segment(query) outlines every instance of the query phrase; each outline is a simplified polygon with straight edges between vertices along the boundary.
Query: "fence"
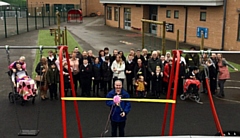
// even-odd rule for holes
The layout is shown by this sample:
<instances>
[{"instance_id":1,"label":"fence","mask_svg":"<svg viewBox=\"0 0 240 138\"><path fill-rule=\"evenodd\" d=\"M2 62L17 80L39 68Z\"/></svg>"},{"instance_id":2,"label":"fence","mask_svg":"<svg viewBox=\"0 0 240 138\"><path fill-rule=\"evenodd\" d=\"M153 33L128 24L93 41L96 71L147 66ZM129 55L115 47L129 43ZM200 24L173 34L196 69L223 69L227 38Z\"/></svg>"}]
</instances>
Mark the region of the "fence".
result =
<instances>
[{"instance_id":1,"label":"fence","mask_svg":"<svg viewBox=\"0 0 240 138\"><path fill-rule=\"evenodd\" d=\"M78 5L74 5L70 7L66 5L62 5L58 6L54 5L52 6L32 7L31 6L27 8L25 7L14 7L8 8L10 7L4 7L6 8L1 7L0 12L0 38L6 38L13 35L19 34L33 30L35 30L51 26L57 24L56 10L60 12L61 22L63 22L67 21L67 14L68 10L73 9L75 9L79 7Z\"/></svg>"}]
</instances>

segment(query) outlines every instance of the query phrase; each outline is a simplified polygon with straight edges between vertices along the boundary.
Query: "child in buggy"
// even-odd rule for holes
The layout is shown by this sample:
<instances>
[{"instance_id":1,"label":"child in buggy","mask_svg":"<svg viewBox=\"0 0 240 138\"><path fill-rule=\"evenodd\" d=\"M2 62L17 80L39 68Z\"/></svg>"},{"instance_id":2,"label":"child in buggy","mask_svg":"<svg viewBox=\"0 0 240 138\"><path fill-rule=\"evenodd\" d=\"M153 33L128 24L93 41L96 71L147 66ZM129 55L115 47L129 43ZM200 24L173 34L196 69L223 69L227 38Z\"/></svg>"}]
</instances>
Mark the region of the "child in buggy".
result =
<instances>
[{"instance_id":1,"label":"child in buggy","mask_svg":"<svg viewBox=\"0 0 240 138\"><path fill-rule=\"evenodd\" d=\"M199 75L199 71L198 67L193 67L192 71L188 73L186 80L184 84L184 93L180 95L180 99L183 100L187 99L185 98L191 98L189 99L193 98L196 102L200 102L199 92L200 86L199 76L197 75Z\"/></svg>"},{"instance_id":2,"label":"child in buggy","mask_svg":"<svg viewBox=\"0 0 240 138\"><path fill-rule=\"evenodd\" d=\"M33 102L34 104L35 97L37 94L37 87L34 80L29 77L27 73L22 67L21 63L17 62L15 62L15 69L12 73L11 75L11 79L13 83L14 87L14 94L13 92L9 93L10 102L14 102L14 100L13 98L21 97L22 101L22 104L25 104L23 103L31 98L33 98L32 104ZM16 94L19 96L15 97L15 95Z\"/></svg>"}]
</instances>

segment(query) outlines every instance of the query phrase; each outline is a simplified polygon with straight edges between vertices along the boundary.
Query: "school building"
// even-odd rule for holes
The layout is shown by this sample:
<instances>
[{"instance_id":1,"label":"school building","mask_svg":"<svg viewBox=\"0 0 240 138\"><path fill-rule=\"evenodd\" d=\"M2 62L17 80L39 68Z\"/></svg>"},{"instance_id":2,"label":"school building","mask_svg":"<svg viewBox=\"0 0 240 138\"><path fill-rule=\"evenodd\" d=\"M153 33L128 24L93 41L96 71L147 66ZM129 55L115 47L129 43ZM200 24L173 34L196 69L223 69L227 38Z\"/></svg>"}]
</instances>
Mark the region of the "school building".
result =
<instances>
[{"instance_id":1,"label":"school building","mask_svg":"<svg viewBox=\"0 0 240 138\"><path fill-rule=\"evenodd\" d=\"M43 6L46 10L46 12L50 11L51 13L53 12L60 11L64 11L66 12L71 9L82 9L83 16L89 16L93 13L100 15L103 15L104 13L104 8L103 4L101 4L99 0L40 0L42 1L36 0L27 0L27 5L29 9L37 7L37 10L42 8Z\"/></svg>"},{"instance_id":2,"label":"school building","mask_svg":"<svg viewBox=\"0 0 240 138\"><path fill-rule=\"evenodd\" d=\"M177 30L180 30L180 36L179 41L199 46L201 42L201 34L203 33L205 38L204 42L204 46L209 48L229 50L240 50L240 0L148 0L99 0L103 4L105 8L105 21L106 25L123 29L131 30L140 32L142 30L142 26L141 19L146 19L160 21L166 21L168 29L166 33L166 39L175 40L177 35ZM161 36L161 27L154 24L149 24L148 28L149 33L156 34L157 36Z\"/></svg>"}]
</instances>

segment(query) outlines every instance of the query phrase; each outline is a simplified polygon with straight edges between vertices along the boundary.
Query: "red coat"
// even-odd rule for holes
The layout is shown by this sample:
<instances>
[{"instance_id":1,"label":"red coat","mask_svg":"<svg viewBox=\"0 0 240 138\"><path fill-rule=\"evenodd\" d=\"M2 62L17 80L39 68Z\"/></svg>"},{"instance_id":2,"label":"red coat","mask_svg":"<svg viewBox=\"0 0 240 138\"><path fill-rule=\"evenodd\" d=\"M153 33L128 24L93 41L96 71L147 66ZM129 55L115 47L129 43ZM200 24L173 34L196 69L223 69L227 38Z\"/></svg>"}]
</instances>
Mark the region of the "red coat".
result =
<instances>
[{"instance_id":1,"label":"red coat","mask_svg":"<svg viewBox=\"0 0 240 138\"><path fill-rule=\"evenodd\" d=\"M170 68L168 63L166 63L164 67L163 78L163 82L169 82L169 79L171 78L167 77L169 75L170 77L171 69L172 68Z\"/></svg>"}]
</instances>

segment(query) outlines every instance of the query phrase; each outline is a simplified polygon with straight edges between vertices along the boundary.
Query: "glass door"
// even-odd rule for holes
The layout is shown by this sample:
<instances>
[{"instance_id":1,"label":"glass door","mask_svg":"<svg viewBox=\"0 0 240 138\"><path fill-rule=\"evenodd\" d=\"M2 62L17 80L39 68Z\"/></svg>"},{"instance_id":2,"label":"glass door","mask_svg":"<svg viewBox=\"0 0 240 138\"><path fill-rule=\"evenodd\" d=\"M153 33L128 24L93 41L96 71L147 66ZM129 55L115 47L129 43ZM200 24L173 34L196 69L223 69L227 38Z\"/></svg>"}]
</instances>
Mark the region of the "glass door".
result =
<instances>
[{"instance_id":1,"label":"glass door","mask_svg":"<svg viewBox=\"0 0 240 138\"><path fill-rule=\"evenodd\" d=\"M129 8L124 8L124 29L131 30L131 9Z\"/></svg>"}]
</instances>

